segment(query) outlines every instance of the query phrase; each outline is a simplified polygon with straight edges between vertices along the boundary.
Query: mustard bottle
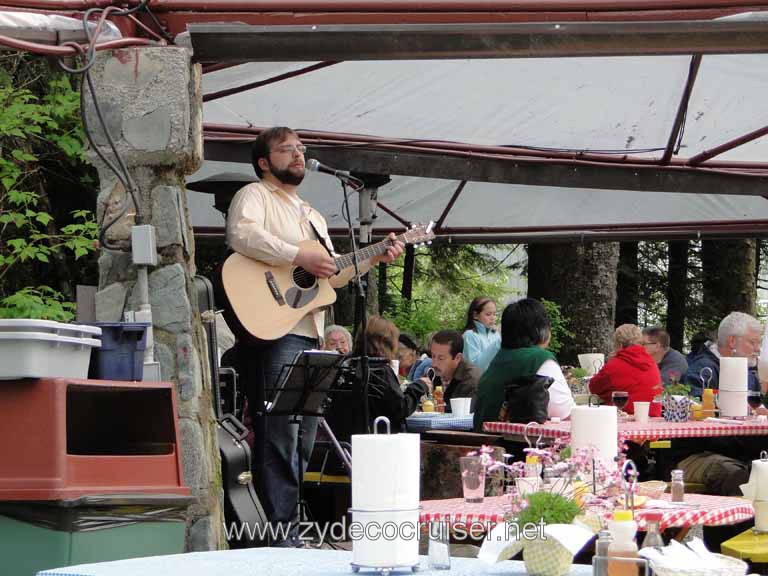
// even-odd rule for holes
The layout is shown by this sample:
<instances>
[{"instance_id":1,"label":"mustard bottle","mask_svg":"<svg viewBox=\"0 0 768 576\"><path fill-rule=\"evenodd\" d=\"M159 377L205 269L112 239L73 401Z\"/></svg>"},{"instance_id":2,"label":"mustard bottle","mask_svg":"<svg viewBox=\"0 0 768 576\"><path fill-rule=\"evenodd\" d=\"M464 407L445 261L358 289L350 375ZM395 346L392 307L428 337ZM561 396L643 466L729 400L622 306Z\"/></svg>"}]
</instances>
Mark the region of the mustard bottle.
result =
<instances>
[{"instance_id":1,"label":"mustard bottle","mask_svg":"<svg viewBox=\"0 0 768 576\"><path fill-rule=\"evenodd\" d=\"M702 399L701 408L702 418L713 417L715 416L715 409L714 390L710 388L704 388L702 394Z\"/></svg>"}]
</instances>

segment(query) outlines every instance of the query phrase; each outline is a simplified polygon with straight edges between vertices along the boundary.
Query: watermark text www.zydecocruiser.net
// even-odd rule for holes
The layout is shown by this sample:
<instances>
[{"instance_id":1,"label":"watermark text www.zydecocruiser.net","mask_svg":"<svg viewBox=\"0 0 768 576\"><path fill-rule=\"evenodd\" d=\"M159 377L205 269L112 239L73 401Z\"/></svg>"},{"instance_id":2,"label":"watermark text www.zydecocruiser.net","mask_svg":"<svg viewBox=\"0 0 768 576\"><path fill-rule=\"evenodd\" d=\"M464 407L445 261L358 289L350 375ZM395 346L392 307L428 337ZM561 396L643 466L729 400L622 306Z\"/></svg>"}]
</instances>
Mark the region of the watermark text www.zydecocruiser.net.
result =
<instances>
[{"instance_id":1,"label":"watermark text www.zydecocruiser.net","mask_svg":"<svg viewBox=\"0 0 768 576\"><path fill-rule=\"evenodd\" d=\"M379 522L373 521L361 522L355 521L349 522L344 518L338 522L322 524L314 522L300 522L292 535L290 525L286 523L272 523L254 524L246 522L224 524L227 540L280 541L292 538L302 541L314 541L371 540L411 540L439 536L441 527L439 522ZM522 525L514 522L504 522L505 529L491 533L494 523L477 521L451 525L451 539L458 541L467 540L494 539L498 541L515 539L534 540L545 540L545 523L541 519L539 523L530 522Z\"/></svg>"}]
</instances>

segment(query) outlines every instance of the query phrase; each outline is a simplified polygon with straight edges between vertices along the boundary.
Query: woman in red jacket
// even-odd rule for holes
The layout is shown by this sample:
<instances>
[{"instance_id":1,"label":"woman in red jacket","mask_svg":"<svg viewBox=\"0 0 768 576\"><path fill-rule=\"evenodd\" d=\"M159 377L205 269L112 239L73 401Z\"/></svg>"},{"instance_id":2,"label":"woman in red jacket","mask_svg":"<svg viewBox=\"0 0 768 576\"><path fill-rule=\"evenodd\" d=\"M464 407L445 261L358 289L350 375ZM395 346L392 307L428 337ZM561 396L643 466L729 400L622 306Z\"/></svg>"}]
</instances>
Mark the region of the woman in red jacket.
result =
<instances>
[{"instance_id":1,"label":"woman in red jacket","mask_svg":"<svg viewBox=\"0 0 768 576\"><path fill-rule=\"evenodd\" d=\"M655 361L642 346L642 330L633 324L625 324L618 327L614 334L614 352L603 368L590 380L589 388L591 393L598 395L605 404L611 404L611 396L613 391L627 391L629 396L627 404L624 409L628 414L634 414L634 401L645 401L652 402L653 398L662 392L661 376ZM657 403L651 403L650 416L661 416L661 406Z\"/></svg>"}]
</instances>

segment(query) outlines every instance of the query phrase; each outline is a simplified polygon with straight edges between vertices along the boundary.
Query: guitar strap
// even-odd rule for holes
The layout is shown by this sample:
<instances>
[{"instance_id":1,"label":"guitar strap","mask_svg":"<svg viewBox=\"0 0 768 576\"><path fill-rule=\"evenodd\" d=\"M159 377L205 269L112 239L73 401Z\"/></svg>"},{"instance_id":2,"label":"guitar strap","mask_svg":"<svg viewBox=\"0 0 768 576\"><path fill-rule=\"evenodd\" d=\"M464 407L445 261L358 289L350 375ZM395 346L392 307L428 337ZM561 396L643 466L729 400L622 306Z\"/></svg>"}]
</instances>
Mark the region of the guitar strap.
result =
<instances>
[{"instance_id":1,"label":"guitar strap","mask_svg":"<svg viewBox=\"0 0 768 576\"><path fill-rule=\"evenodd\" d=\"M307 222L308 221L311 227L313 232L319 241L326 250L331 258L336 259L335 255L334 255L333 251L328 244L324 236L321 235L315 226L312 222L311 219L307 218Z\"/></svg>"}]
</instances>

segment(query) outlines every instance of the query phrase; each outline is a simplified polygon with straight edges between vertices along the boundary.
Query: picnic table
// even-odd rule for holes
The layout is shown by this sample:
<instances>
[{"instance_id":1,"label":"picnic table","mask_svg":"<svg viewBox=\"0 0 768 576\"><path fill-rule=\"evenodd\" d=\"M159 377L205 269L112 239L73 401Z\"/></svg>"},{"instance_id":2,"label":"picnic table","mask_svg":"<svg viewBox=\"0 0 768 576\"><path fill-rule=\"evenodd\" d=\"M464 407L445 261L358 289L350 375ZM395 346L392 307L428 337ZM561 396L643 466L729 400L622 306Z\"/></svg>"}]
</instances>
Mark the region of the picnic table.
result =
<instances>
[{"instance_id":1,"label":"picnic table","mask_svg":"<svg viewBox=\"0 0 768 576\"><path fill-rule=\"evenodd\" d=\"M645 506L635 509L635 517L639 530L644 530L646 525L645 518L650 513L657 512L663 514L660 526L662 530L670 528L690 528L697 525L714 526L732 525L754 518L754 512L751 502L743 498L705 495L701 494L686 494L683 505L670 502L670 494L664 494L659 500L658 506L652 506L653 500L649 501ZM466 503L463 498L421 501L420 520L425 523L432 521L443 521L453 525L493 525L504 520L508 500L507 496L485 497L483 502L475 504Z\"/></svg>"},{"instance_id":2,"label":"picnic table","mask_svg":"<svg viewBox=\"0 0 768 576\"><path fill-rule=\"evenodd\" d=\"M408 432L417 433L424 432L430 430L442 430L471 431L473 428L473 415L463 416L456 416L450 413L426 412L415 412L406 419L406 428Z\"/></svg>"},{"instance_id":3,"label":"picnic table","mask_svg":"<svg viewBox=\"0 0 768 576\"><path fill-rule=\"evenodd\" d=\"M740 420L726 421L722 419L681 422L669 422L661 418L651 418L647 424L628 420L618 422L618 432L627 440L641 444L648 441L689 438L701 438L768 435L768 421L760 420ZM543 439L556 439L570 436L571 423L567 420L556 422L548 421L542 424L530 425L527 438L534 442L540 434ZM485 432L502 434L506 436L523 437L527 424L504 422L487 422L482 426Z\"/></svg>"}]
</instances>

